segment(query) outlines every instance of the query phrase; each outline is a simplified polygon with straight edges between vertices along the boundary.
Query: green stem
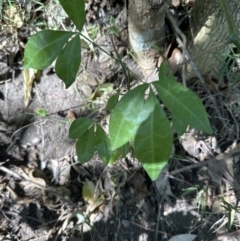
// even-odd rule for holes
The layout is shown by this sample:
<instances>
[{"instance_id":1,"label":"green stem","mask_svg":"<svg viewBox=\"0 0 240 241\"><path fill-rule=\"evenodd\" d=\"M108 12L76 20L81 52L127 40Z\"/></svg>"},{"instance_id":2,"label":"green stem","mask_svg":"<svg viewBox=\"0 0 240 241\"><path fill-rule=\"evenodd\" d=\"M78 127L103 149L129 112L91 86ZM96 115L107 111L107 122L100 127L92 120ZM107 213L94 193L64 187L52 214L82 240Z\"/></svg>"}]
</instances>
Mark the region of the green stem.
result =
<instances>
[{"instance_id":1,"label":"green stem","mask_svg":"<svg viewBox=\"0 0 240 241\"><path fill-rule=\"evenodd\" d=\"M240 51L240 41L239 34L233 19L231 13L230 15L229 6L227 0L220 0L222 9L226 19L228 25L228 29L229 33L228 43L233 43L237 48L239 53Z\"/></svg>"}]
</instances>

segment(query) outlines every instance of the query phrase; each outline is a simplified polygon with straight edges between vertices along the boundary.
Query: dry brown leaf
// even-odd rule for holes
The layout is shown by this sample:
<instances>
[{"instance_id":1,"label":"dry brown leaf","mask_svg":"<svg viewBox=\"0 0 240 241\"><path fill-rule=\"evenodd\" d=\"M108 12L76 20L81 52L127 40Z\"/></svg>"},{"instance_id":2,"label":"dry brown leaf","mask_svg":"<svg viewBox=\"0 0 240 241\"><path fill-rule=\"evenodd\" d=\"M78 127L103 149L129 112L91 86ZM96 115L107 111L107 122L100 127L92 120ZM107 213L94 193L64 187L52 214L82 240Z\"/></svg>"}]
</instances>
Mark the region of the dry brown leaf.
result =
<instances>
[{"instance_id":1,"label":"dry brown leaf","mask_svg":"<svg viewBox=\"0 0 240 241\"><path fill-rule=\"evenodd\" d=\"M194 234L180 234L175 236L174 236L170 239L168 240L171 241L192 241L198 236Z\"/></svg>"},{"instance_id":2,"label":"dry brown leaf","mask_svg":"<svg viewBox=\"0 0 240 241\"><path fill-rule=\"evenodd\" d=\"M84 96L88 98L90 95L91 97L92 92L92 88L87 84L83 83L81 85L81 91L83 92Z\"/></svg>"},{"instance_id":3,"label":"dry brown leaf","mask_svg":"<svg viewBox=\"0 0 240 241\"><path fill-rule=\"evenodd\" d=\"M17 204L25 204L30 203L34 201L34 199L32 199L24 197L19 197L15 191L8 186L6 186L6 189L10 192L13 202Z\"/></svg>"},{"instance_id":4,"label":"dry brown leaf","mask_svg":"<svg viewBox=\"0 0 240 241\"><path fill-rule=\"evenodd\" d=\"M233 168L233 158L226 158L226 159L221 161L215 162L210 162L208 165L208 172L211 177L211 179L212 181L220 186L222 183L222 175L223 177L224 173L225 172L230 174L230 176L234 177ZM224 171L223 173L223 169Z\"/></svg>"},{"instance_id":5,"label":"dry brown leaf","mask_svg":"<svg viewBox=\"0 0 240 241\"><path fill-rule=\"evenodd\" d=\"M222 214L226 213L226 209L222 206L225 204L221 201L223 200L218 199L213 203L212 208L212 212L213 214L217 214L222 213ZM231 203L235 198L234 196L225 196L223 197L224 199L227 203Z\"/></svg>"},{"instance_id":6,"label":"dry brown leaf","mask_svg":"<svg viewBox=\"0 0 240 241\"><path fill-rule=\"evenodd\" d=\"M168 59L171 67L171 69L176 69L177 66L182 63L183 58L181 50L179 48L175 48L172 53L170 58Z\"/></svg>"},{"instance_id":7,"label":"dry brown leaf","mask_svg":"<svg viewBox=\"0 0 240 241\"><path fill-rule=\"evenodd\" d=\"M24 23L24 14L20 7L21 6L14 5L12 5L7 9L5 11L4 21L9 25L18 28L22 27L22 26Z\"/></svg>"},{"instance_id":8,"label":"dry brown leaf","mask_svg":"<svg viewBox=\"0 0 240 241\"><path fill-rule=\"evenodd\" d=\"M219 88L218 84L213 81L212 78L212 73L210 73L212 72L208 73L207 77L205 79L206 83L211 87L213 91L218 92L219 92Z\"/></svg>"},{"instance_id":9,"label":"dry brown leaf","mask_svg":"<svg viewBox=\"0 0 240 241\"><path fill-rule=\"evenodd\" d=\"M30 101L31 95L32 84L35 77L35 70L32 68L28 69L24 69L22 72L24 80L24 101L25 107L27 107Z\"/></svg>"},{"instance_id":10,"label":"dry brown leaf","mask_svg":"<svg viewBox=\"0 0 240 241\"><path fill-rule=\"evenodd\" d=\"M147 185L147 182L145 178L141 173L137 172L136 172L132 179L132 181L134 192L134 197L137 202L143 200L148 196L151 194L151 193Z\"/></svg>"},{"instance_id":11,"label":"dry brown leaf","mask_svg":"<svg viewBox=\"0 0 240 241\"><path fill-rule=\"evenodd\" d=\"M70 173L71 167L69 163L66 159L58 160L51 159L51 164L54 180L55 184L63 185L67 183L69 183L68 182L70 178Z\"/></svg>"},{"instance_id":12,"label":"dry brown leaf","mask_svg":"<svg viewBox=\"0 0 240 241\"><path fill-rule=\"evenodd\" d=\"M76 118L76 117L73 111L69 109L67 112L67 117L70 121L74 121Z\"/></svg>"},{"instance_id":13,"label":"dry brown leaf","mask_svg":"<svg viewBox=\"0 0 240 241\"><path fill-rule=\"evenodd\" d=\"M20 167L21 169L27 177L26 180L30 179L33 182L38 184L43 187L46 187L49 182L49 181L46 175L40 170L36 168L35 169L26 167L27 166L22 166Z\"/></svg>"}]
</instances>

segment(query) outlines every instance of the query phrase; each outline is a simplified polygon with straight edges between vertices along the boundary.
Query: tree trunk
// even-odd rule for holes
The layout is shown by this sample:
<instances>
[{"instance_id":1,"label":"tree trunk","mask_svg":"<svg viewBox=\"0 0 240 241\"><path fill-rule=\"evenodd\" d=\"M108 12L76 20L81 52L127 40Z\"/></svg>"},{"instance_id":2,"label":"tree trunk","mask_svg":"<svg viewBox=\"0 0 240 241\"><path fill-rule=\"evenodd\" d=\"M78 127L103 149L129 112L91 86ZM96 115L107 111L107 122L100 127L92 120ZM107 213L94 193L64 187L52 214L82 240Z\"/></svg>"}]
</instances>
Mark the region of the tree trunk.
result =
<instances>
[{"instance_id":1,"label":"tree trunk","mask_svg":"<svg viewBox=\"0 0 240 241\"><path fill-rule=\"evenodd\" d=\"M159 52L162 52L165 40L165 26L164 22L165 14L165 7L162 0L129 0L128 7L128 20L129 40L131 47L134 52L138 62L141 67L142 71L145 76L149 76L154 70L156 66L156 57L159 56Z\"/></svg>"},{"instance_id":2,"label":"tree trunk","mask_svg":"<svg viewBox=\"0 0 240 241\"><path fill-rule=\"evenodd\" d=\"M195 0L194 6L191 15L191 25L192 35L188 40L190 53L200 73L203 75L210 71L210 70L219 71L223 64L230 50L226 42L229 35L228 30L228 26L225 17L221 8L220 0ZM232 16L238 30L240 30L240 5L239 0L227 0L230 8L230 12ZM195 72L189 64L187 70L187 74L188 78L195 76Z\"/></svg>"},{"instance_id":3,"label":"tree trunk","mask_svg":"<svg viewBox=\"0 0 240 241\"><path fill-rule=\"evenodd\" d=\"M195 0L195 2L191 13L190 28L191 33L188 37L188 48L192 58L202 76L212 70L216 73L222 67L230 49L226 42L229 35L227 23L221 7L220 0ZM134 52L138 62L142 69L143 74L147 76L151 75L156 65L156 57L163 53L166 35L165 30L165 7L164 3L174 3L174 0L128 0L128 18L129 40L131 47ZM240 30L240 5L239 0L227 0L235 23L238 30ZM197 75L190 64L187 65L187 78L189 79Z\"/></svg>"}]
</instances>

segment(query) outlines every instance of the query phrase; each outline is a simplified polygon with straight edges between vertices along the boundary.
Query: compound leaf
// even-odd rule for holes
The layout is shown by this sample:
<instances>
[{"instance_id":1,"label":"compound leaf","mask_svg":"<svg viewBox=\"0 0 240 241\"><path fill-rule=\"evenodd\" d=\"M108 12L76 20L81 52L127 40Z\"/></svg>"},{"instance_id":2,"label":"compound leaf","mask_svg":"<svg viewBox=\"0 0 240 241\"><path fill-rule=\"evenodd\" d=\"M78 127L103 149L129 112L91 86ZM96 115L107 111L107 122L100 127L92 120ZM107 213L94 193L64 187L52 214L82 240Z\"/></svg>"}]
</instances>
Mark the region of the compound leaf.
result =
<instances>
[{"instance_id":1,"label":"compound leaf","mask_svg":"<svg viewBox=\"0 0 240 241\"><path fill-rule=\"evenodd\" d=\"M81 162L79 163L84 163L92 159L92 158L94 154L95 140L94 129L94 125L89 129L88 129L86 133L80 138L78 140L76 144L76 150L78 158L78 160Z\"/></svg>"},{"instance_id":2,"label":"compound leaf","mask_svg":"<svg viewBox=\"0 0 240 241\"><path fill-rule=\"evenodd\" d=\"M165 114L153 92L151 90L149 97L146 102L150 106L154 106L153 110L148 117L140 126L137 131L136 135L133 142L134 152L137 158L142 164L149 176L152 180L156 180L158 177L162 169L168 161L170 157L172 149L172 145L173 139L170 124Z\"/></svg>"},{"instance_id":3,"label":"compound leaf","mask_svg":"<svg viewBox=\"0 0 240 241\"><path fill-rule=\"evenodd\" d=\"M60 2L63 8L73 22L76 26L79 31L81 31L85 22L85 9L84 0L60 0Z\"/></svg>"},{"instance_id":4,"label":"compound leaf","mask_svg":"<svg viewBox=\"0 0 240 241\"><path fill-rule=\"evenodd\" d=\"M116 104L110 117L109 130L112 150L116 150L118 148L122 146L135 136L135 134L140 124L148 117L150 110L144 107L145 102L144 97L145 92L148 87L148 84L143 84L130 91Z\"/></svg>"},{"instance_id":5,"label":"compound leaf","mask_svg":"<svg viewBox=\"0 0 240 241\"><path fill-rule=\"evenodd\" d=\"M109 161L111 156L111 150L110 141L107 135L101 126L97 124L96 135L95 143L97 151L99 155L104 164L108 164Z\"/></svg>"},{"instance_id":6,"label":"compound leaf","mask_svg":"<svg viewBox=\"0 0 240 241\"><path fill-rule=\"evenodd\" d=\"M212 131L207 114L205 110L204 106L196 94L189 89L179 83L176 82L172 74L166 74L167 67L162 63L159 72L159 80L153 83L158 93L160 98L166 106L172 113L172 114L186 125L188 125L211 135Z\"/></svg>"},{"instance_id":7,"label":"compound leaf","mask_svg":"<svg viewBox=\"0 0 240 241\"><path fill-rule=\"evenodd\" d=\"M25 48L24 59L24 66L26 69L31 68L42 70L48 67L54 61L61 51L64 45L67 41L74 33L72 32L59 31L49 30L44 30L42 31L37 33L31 36L27 43Z\"/></svg>"},{"instance_id":8,"label":"compound leaf","mask_svg":"<svg viewBox=\"0 0 240 241\"><path fill-rule=\"evenodd\" d=\"M81 47L80 38L78 34L72 39L72 40L67 43L60 53L56 61L55 69L57 74L59 78L63 80L67 89L75 80L77 75L81 60Z\"/></svg>"},{"instance_id":9,"label":"compound leaf","mask_svg":"<svg viewBox=\"0 0 240 241\"><path fill-rule=\"evenodd\" d=\"M94 122L93 120L85 117L81 117L73 121L70 127L69 132L69 138L75 139L79 139L80 138L86 133L89 128Z\"/></svg>"}]
</instances>

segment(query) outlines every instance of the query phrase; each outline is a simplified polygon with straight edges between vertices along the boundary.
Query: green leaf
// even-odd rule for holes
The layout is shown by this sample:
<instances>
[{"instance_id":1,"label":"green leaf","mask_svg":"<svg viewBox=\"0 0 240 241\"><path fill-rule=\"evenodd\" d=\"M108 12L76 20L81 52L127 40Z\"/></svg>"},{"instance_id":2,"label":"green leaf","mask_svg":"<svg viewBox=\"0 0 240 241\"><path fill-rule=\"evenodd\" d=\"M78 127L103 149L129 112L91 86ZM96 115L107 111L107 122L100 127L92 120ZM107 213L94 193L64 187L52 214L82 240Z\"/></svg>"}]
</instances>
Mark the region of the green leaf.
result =
<instances>
[{"instance_id":1,"label":"green leaf","mask_svg":"<svg viewBox=\"0 0 240 241\"><path fill-rule=\"evenodd\" d=\"M32 68L42 70L48 67L56 58L58 56L64 45L67 41L74 33L72 32L59 31L49 30L44 30L42 31L37 33L31 36L27 43L25 48L24 59L24 68L29 69L27 68Z\"/></svg>"},{"instance_id":2,"label":"green leaf","mask_svg":"<svg viewBox=\"0 0 240 241\"><path fill-rule=\"evenodd\" d=\"M67 89L75 80L80 66L81 58L81 47L80 38L78 34L72 39L72 40L68 42L64 48L60 53L56 61L55 69L57 74L59 78L63 80Z\"/></svg>"},{"instance_id":3,"label":"green leaf","mask_svg":"<svg viewBox=\"0 0 240 241\"><path fill-rule=\"evenodd\" d=\"M95 143L97 151L100 157L104 164L108 164L109 161L111 156L111 150L110 141L107 135L101 126L97 124L96 135Z\"/></svg>"},{"instance_id":4,"label":"green leaf","mask_svg":"<svg viewBox=\"0 0 240 241\"><path fill-rule=\"evenodd\" d=\"M160 98L166 106L172 113L175 117L185 124L195 128L211 135L212 131L207 114L205 110L204 106L200 100L197 95L187 88L180 84L176 82L173 75L171 74L166 75L165 73L167 69L166 65L162 64L159 71L159 81L154 82L153 84L157 90Z\"/></svg>"},{"instance_id":5,"label":"green leaf","mask_svg":"<svg viewBox=\"0 0 240 241\"><path fill-rule=\"evenodd\" d=\"M78 140L76 144L76 150L79 162L82 163L84 163L92 159L92 158L94 154L95 141L94 130L94 125L89 129L88 129L86 133L80 138Z\"/></svg>"},{"instance_id":6,"label":"green leaf","mask_svg":"<svg viewBox=\"0 0 240 241\"><path fill-rule=\"evenodd\" d=\"M133 139L139 126L149 115L150 110L144 107L145 102L144 97L145 92L148 87L148 84L143 84L128 92L116 105L110 117L109 130L112 150L116 150L118 148L122 146L126 143L131 139Z\"/></svg>"},{"instance_id":7,"label":"green leaf","mask_svg":"<svg viewBox=\"0 0 240 241\"><path fill-rule=\"evenodd\" d=\"M117 104L119 97L119 93L118 93L114 95L109 98L106 108L107 111L112 111L116 104Z\"/></svg>"},{"instance_id":8,"label":"green leaf","mask_svg":"<svg viewBox=\"0 0 240 241\"><path fill-rule=\"evenodd\" d=\"M93 120L85 117L81 117L73 121L70 127L69 132L69 138L75 139L79 139L80 138L86 133L89 128L94 122Z\"/></svg>"},{"instance_id":9,"label":"green leaf","mask_svg":"<svg viewBox=\"0 0 240 241\"><path fill-rule=\"evenodd\" d=\"M60 0L60 2L63 8L73 22L76 26L79 31L81 31L85 22L85 7L84 0Z\"/></svg>"},{"instance_id":10,"label":"green leaf","mask_svg":"<svg viewBox=\"0 0 240 241\"><path fill-rule=\"evenodd\" d=\"M124 157L129 153L130 145L128 141L127 143L122 146L119 148L113 151L112 152L112 153L109 163L113 163L119 159L121 157L123 158Z\"/></svg>"},{"instance_id":11,"label":"green leaf","mask_svg":"<svg viewBox=\"0 0 240 241\"><path fill-rule=\"evenodd\" d=\"M35 113L40 116L42 117L46 117L47 115L47 110L44 108L39 108L35 110Z\"/></svg>"},{"instance_id":12,"label":"green leaf","mask_svg":"<svg viewBox=\"0 0 240 241\"><path fill-rule=\"evenodd\" d=\"M172 145L173 139L170 124L165 114L153 92L151 90L149 97L146 102L151 106L155 106L153 110L149 116L140 126L137 131L133 144L134 152L137 158L142 164L149 176L152 180L156 180L158 177L162 169L168 161L170 157L172 149Z\"/></svg>"},{"instance_id":13,"label":"green leaf","mask_svg":"<svg viewBox=\"0 0 240 241\"><path fill-rule=\"evenodd\" d=\"M100 84L94 92L88 99L89 100L95 100L99 97L104 96L104 95L112 92L113 90L113 84L111 83L103 83L105 84Z\"/></svg>"},{"instance_id":14,"label":"green leaf","mask_svg":"<svg viewBox=\"0 0 240 241\"><path fill-rule=\"evenodd\" d=\"M178 135L179 136L183 135L186 131L188 125L180 120L181 119L176 118L173 114L172 119L173 117L173 127L176 131Z\"/></svg>"},{"instance_id":15,"label":"green leaf","mask_svg":"<svg viewBox=\"0 0 240 241\"><path fill-rule=\"evenodd\" d=\"M80 38L81 46L81 47L86 49L90 49L89 45L84 39Z\"/></svg>"}]
</instances>

